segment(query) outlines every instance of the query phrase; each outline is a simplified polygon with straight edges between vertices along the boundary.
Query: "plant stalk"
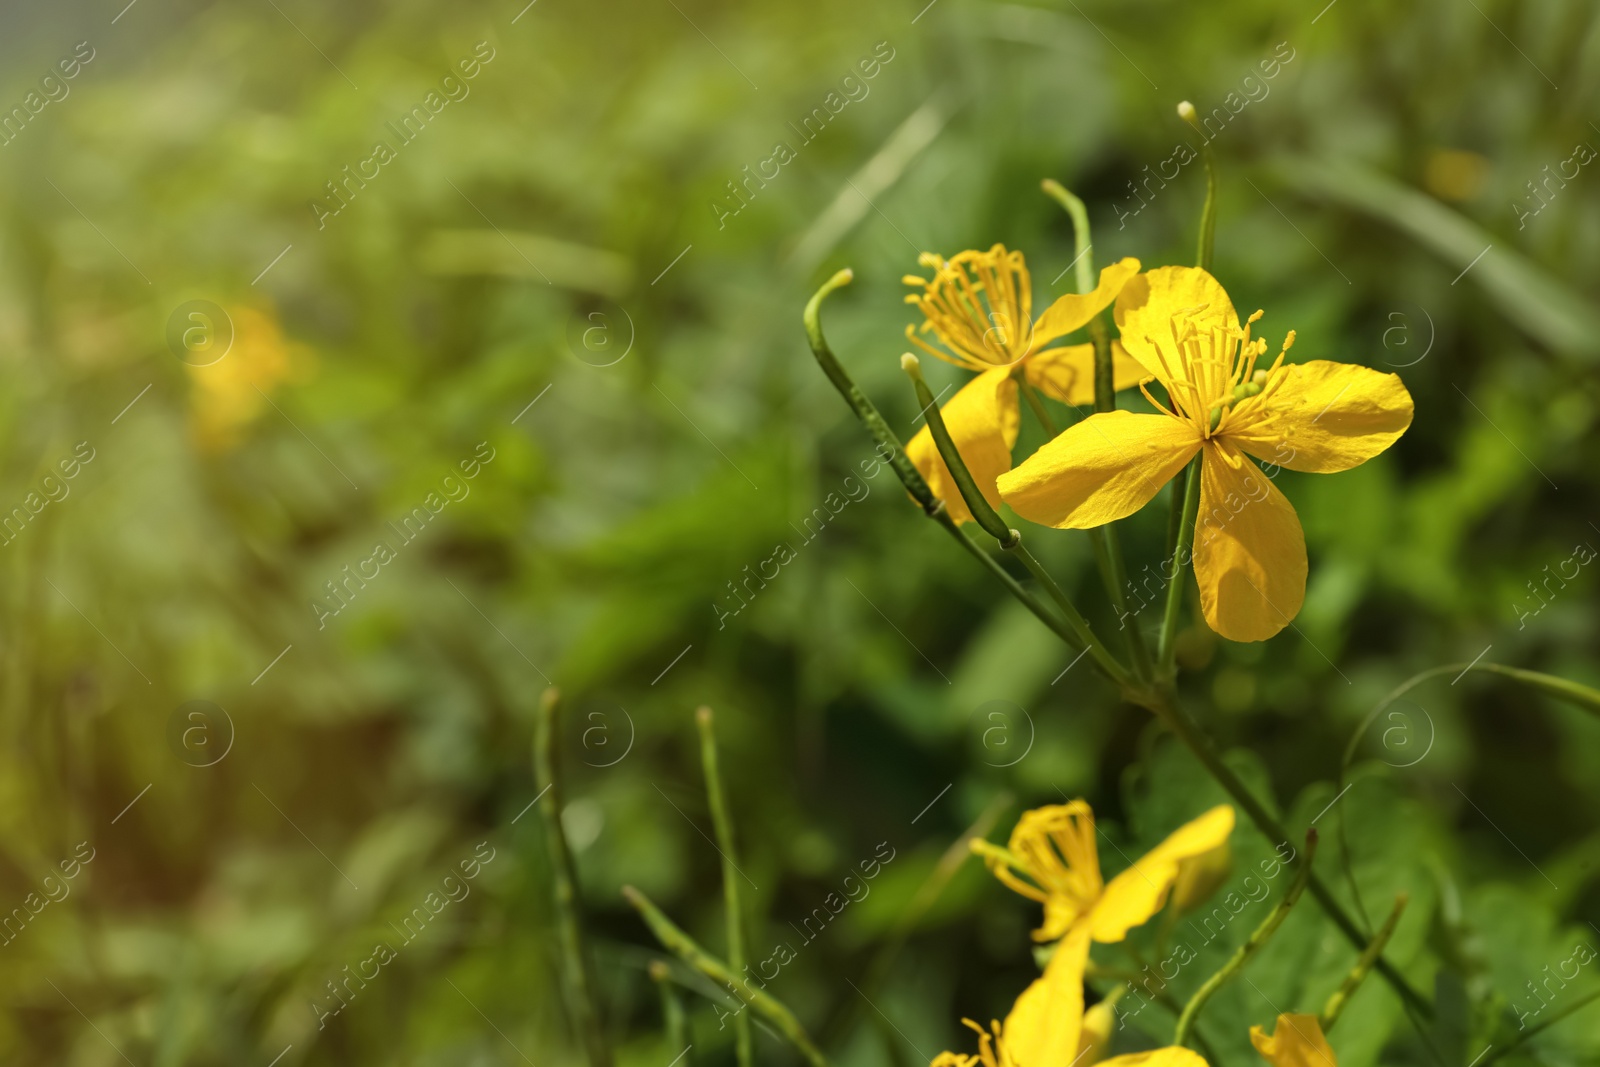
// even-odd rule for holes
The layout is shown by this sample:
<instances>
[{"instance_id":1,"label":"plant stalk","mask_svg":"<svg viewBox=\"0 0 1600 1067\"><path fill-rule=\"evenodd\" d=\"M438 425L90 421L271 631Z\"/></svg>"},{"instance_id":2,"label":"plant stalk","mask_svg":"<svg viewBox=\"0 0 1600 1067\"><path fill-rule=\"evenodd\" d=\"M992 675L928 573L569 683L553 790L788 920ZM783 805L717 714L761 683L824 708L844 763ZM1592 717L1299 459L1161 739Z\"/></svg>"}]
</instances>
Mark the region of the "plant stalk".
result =
<instances>
[{"instance_id":1,"label":"plant stalk","mask_svg":"<svg viewBox=\"0 0 1600 1067\"><path fill-rule=\"evenodd\" d=\"M1182 612L1183 589L1186 584L1186 566L1177 562L1187 549L1192 561L1192 547L1199 503L1203 450L1191 462L1183 479L1184 490L1175 541L1170 558L1173 575L1169 582L1158 647L1159 677L1169 678L1174 674L1175 638Z\"/></svg>"},{"instance_id":2,"label":"plant stalk","mask_svg":"<svg viewBox=\"0 0 1600 1067\"><path fill-rule=\"evenodd\" d=\"M739 974L735 974L726 964L705 950L661 912L644 894L631 886L623 886L622 895L639 913L659 942L693 969L730 989L795 1047L812 1067L828 1067L828 1060L812 1042L798 1020L786 1006L762 990L754 988Z\"/></svg>"},{"instance_id":3,"label":"plant stalk","mask_svg":"<svg viewBox=\"0 0 1600 1067\"><path fill-rule=\"evenodd\" d=\"M689 1054L692 1046L689 1036L688 1022L681 995L672 981L670 967L664 961L656 960L649 965L649 975L657 984L661 999L663 1018L669 1049L678 1049L680 1067L693 1067L693 1057Z\"/></svg>"},{"instance_id":4,"label":"plant stalk","mask_svg":"<svg viewBox=\"0 0 1600 1067\"><path fill-rule=\"evenodd\" d=\"M1326 1003L1320 1019L1320 1026L1325 1034L1331 1030L1350 999L1370 971L1374 962L1380 955L1395 930L1408 902L1408 894L1402 893L1397 896L1393 909L1382 927L1361 954L1356 965L1346 977L1340 988Z\"/></svg>"},{"instance_id":5,"label":"plant stalk","mask_svg":"<svg viewBox=\"0 0 1600 1067\"><path fill-rule=\"evenodd\" d=\"M1268 811L1218 753L1210 740L1177 704L1170 691L1163 689L1130 695L1154 714L1178 736L1214 778L1270 840L1285 843L1290 834L1280 821ZM1327 915L1356 949L1366 949L1369 940L1313 870L1307 874L1307 887ZM1433 1016L1433 1007L1393 965L1380 955L1374 961L1375 968L1405 1002L1427 1019ZM1291 863L1309 865L1303 855L1298 855Z\"/></svg>"},{"instance_id":6,"label":"plant stalk","mask_svg":"<svg viewBox=\"0 0 1600 1067\"><path fill-rule=\"evenodd\" d=\"M1200 153L1203 159L1207 178L1207 190L1201 217L1197 251L1197 266L1209 272L1213 262L1219 179L1215 158L1210 146L1210 140L1200 122L1192 104L1185 100L1178 105L1179 116L1201 135Z\"/></svg>"},{"instance_id":7,"label":"plant stalk","mask_svg":"<svg viewBox=\"0 0 1600 1067\"><path fill-rule=\"evenodd\" d=\"M722 863L722 878L725 901L725 916L728 964L735 973L743 975L745 968L744 923L732 821L720 773L712 711L708 706L701 706L696 713L707 794ZM741 1011L734 1018L736 1056L740 1067L754 1067L753 1040L749 1017Z\"/></svg>"},{"instance_id":8,"label":"plant stalk","mask_svg":"<svg viewBox=\"0 0 1600 1067\"><path fill-rule=\"evenodd\" d=\"M1054 180L1046 179L1042 184L1043 190L1066 210L1073 223L1077 290L1081 294L1093 291L1095 283L1092 237L1086 208L1081 199ZM1120 622L1129 618L1126 569L1116 524L1112 523L1089 530L1109 598ZM1102 312L1089 321L1088 330L1094 349L1094 412L1099 413L1115 410L1114 360ZM1141 630L1135 625L1128 627L1128 645L1135 674L1143 681L1154 677L1150 653Z\"/></svg>"},{"instance_id":9,"label":"plant stalk","mask_svg":"<svg viewBox=\"0 0 1600 1067\"><path fill-rule=\"evenodd\" d=\"M992 556L977 545L950 516L943 502L934 495L920 473L905 456L903 444L871 402L854 383L832 352L823 333L820 320L821 301L850 281L853 274L847 269L838 272L813 295L806 308L804 321L809 343L820 366L877 442L881 451L888 451L890 465L903 485L929 518L936 522L976 559L1021 603L1076 653L1085 647L1076 634L1010 575Z\"/></svg>"},{"instance_id":10,"label":"plant stalk","mask_svg":"<svg viewBox=\"0 0 1600 1067\"><path fill-rule=\"evenodd\" d=\"M562 979L571 1023L585 1049L590 1067L610 1067L612 1057L597 1007L595 975L583 940L580 900L573 861L561 822L561 792L557 754L559 727L559 691L552 686L542 694L535 723L534 758L536 777L545 782L540 808L549 858L562 962Z\"/></svg>"},{"instance_id":11,"label":"plant stalk","mask_svg":"<svg viewBox=\"0 0 1600 1067\"><path fill-rule=\"evenodd\" d=\"M1281 925L1302 894L1310 876L1317 843L1317 833L1314 828L1307 831L1304 861L1284 897L1226 963L1205 982L1186 1004L1175 1028L1173 1044L1181 1047L1187 1040L1200 1012L1211 997L1255 956Z\"/></svg>"},{"instance_id":12,"label":"plant stalk","mask_svg":"<svg viewBox=\"0 0 1600 1067\"><path fill-rule=\"evenodd\" d=\"M935 444L968 508L977 524L996 539L1000 547L1018 558L1051 597L1079 640L1079 648L1087 648L1099 667L1117 684L1126 685L1129 679L1126 668L1104 647L1065 592L1023 544L1020 532L1006 525L979 489L951 436L930 390L922 376L918 359L909 353L902 357L902 367L911 380Z\"/></svg>"}]
</instances>

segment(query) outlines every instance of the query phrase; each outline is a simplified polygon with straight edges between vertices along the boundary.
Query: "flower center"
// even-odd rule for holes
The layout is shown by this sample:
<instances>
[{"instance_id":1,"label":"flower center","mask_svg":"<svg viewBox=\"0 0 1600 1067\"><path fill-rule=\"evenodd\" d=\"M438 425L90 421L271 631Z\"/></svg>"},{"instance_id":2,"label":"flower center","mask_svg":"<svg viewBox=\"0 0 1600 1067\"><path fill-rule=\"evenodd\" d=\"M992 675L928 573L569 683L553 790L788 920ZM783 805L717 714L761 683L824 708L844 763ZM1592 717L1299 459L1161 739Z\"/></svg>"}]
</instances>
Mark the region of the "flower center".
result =
<instances>
[{"instance_id":1,"label":"flower center","mask_svg":"<svg viewBox=\"0 0 1600 1067\"><path fill-rule=\"evenodd\" d=\"M904 283L924 290L919 294L907 294L905 301L919 308L925 319L920 331L907 325L907 338L936 357L977 370L1014 364L1029 353L1033 336L1031 281L1021 252L1010 252L998 244L987 251L964 251L948 261L933 253L922 253L918 262L936 272L931 280L909 275L903 278ZM948 350L949 354L932 347L916 335L932 331Z\"/></svg>"},{"instance_id":2,"label":"flower center","mask_svg":"<svg viewBox=\"0 0 1600 1067\"><path fill-rule=\"evenodd\" d=\"M1147 337L1161 363L1170 409L1158 402L1141 382L1141 389L1153 405L1166 414L1192 423L1203 438L1212 438L1247 425L1255 426L1272 417L1270 401L1288 375L1282 363L1295 340L1295 331L1289 331L1279 353L1269 369L1257 369L1256 363L1268 348L1265 339L1251 337L1252 325L1264 315L1259 309L1240 328L1204 316L1206 304L1174 317L1169 323L1170 341Z\"/></svg>"}]
</instances>

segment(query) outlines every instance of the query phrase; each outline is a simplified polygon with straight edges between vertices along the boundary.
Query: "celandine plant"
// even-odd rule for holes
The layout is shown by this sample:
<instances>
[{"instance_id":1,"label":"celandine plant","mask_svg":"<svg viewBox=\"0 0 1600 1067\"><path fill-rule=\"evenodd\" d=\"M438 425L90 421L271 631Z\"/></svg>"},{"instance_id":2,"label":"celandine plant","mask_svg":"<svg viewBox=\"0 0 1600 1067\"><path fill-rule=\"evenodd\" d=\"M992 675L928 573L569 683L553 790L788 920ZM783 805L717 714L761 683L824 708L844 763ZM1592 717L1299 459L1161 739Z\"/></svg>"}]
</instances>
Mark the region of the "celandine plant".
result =
<instances>
[{"instance_id":1,"label":"celandine plant","mask_svg":"<svg viewBox=\"0 0 1600 1067\"><path fill-rule=\"evenodd\" d=\"M1356 921L1315 871L1316 829L1296 849L1285 826L1233 771L1179 700L1176 637L1191 569L1205 625L1229 641L1264 641L1291 624L1303 601L1309 565L1296 511L1272 481L1281 468L1322 474L1349 470L1388 449L1412 423L1413 400L1397 376L1334 361L1289 362L1293 330L1274 349L1257 331L1261 310L1241 320L1221 282L1210 273L1217 192L1216 163L1203 146L1208 181L1195 265L1154 267L1128 257L1094 274L1086 209L1054 181L1043 185L1075 223L1077 290L1034 315L1030 277L1022 254L1004 247L920 257L925 274L904 278L923 321L906 329L912 345L974 374L941 408L926 384L916 354L901 357L927 424L906 447L834 356L821 330L820 305L853 276L839 271L808 301L803 322L819 365L858 416L913 501L1061 641L1180 740L1234 802L1201 812L1107 882L1101 873L1093 811L1082 799L1025 812L1003 847L984 839L1010 798L1001 797L947 853L862 982L874 989L909 932L965 855L976 852L1002 884L1043 906L1033 937L1043 974L1022 990L1004 1021L974 1022L975 1052L942 1052L931 1067L1219 1067L1221 1062L1200 1023L1205 1004L1258 954L1307 892L1353 947L1345 980L1316 1015L1272 1010L1271 1026L1230 1035L1229 1046L1250 1045L1272 1067L1338 1067L1330 1033L1356 989L1375 971L1400 999L1429 1049L1426 1022L1465 1006L1439 1010L1383 955L1409 899L1401 892L1376 930ZM730 1025L739 1067L756 1063L752 1017L793 1046L811 1067L827 1067L828 1057L747 960L731 801L722 787L711 711L695 717L724 883L726 960L701 947L635 888L622 891L654 935L701 986L709 978L737 1007L718 1011L719 1026ZM1241 812L1277 850L1269 874L1293 872L1280 898L1232 955L1179 1004L1167 983L1198 955L1182 942L1152 971L1128 936L1164 912L1154 943L1219 889L1230 873L1230 839ZM582 930L571 855L564 841L554 749L557 704L553 690L542 705L536 752L569 1012L593 1067L612 1063ZM1121 637L1109 646L997 510L1003 505L1042 527L1086 531ZM1153 647L1138 624L1116 525L1154 501L1168 488L1166 561L1159 567L1164 604ZM1436 667L1402 683L1369 714L1343 758L1348 768L1360 735L1395 701L1421 682L1445 673L1492 672L1599 713L1600 692L1548 675L1481 661ZM1165 1046L1108 1057L1127 1018L1119 1000L1160 1003L1176 1022ZM688 1058L693 1048L673 966L658 960L649 969L660 989L669 1044ZM1502 1025L1471 1067L1485 1067L1600 995L1596 993L1515 1034ZM1024 405L1050 434L1048 444L1013 464ZM1095 411L1062 433L1053 425L1044 397ZM1093 960L1094 945L1124 948L1141 972L1130 976ZM974 525L1028 573L1030 588L969 534ZM1118 411L1116 394L1137 386L1155 413ZM1087 982L1107 978L1121 982L1090 1005ZM1198 129L1194 108L1183 103L1178 114Z\"/></svg>"},{"instance_id":2,"label":"celandine plant","mask_svg":"<svg viewBox=\"0 0 1600 1067\"><path fill-rule=\"evenodd\" d=\"M1195 266L1144 267L1127 258L1094 275L1086 209L1054 181L1043 188L1071 214L1077 236L1077 289L1034 318L1029 276L1022 255L1002 247L920 258L929 275L906 277L924 322L906 333L918 349L976 373L942 408L925 384L916 354L901 357L927 422L906 449L832 353L820 327L820 304L853 276L841 270L808 303L803 321L820 366L881 446L913 500L1061 640L1177 736L1269 841L1288 842L1287 829L1229 767L1178 699L1175 640L1191 565L1205 623L1220 636L1242 643L1265 640L1288 626L1302 606L1307 574L1306 542L1294 509L1272 481L1279 469L1328 474L1350 469L1388 449L1412 423L1413 400L1397 376L1334 361L1288 362L1295 332L1287 330L1275 354L1257 331L1261 310L1241 320L1222 284L1211 273L1218 172L1206 149L1207 190ZM1107 1050L1118 990L1086 1011L1084 987L1092 943L1116 943L1177 897L1215 888L1206 878L1233 827L1234 809L1222 807L1199 817L1109 883L1101 882L1089 807L1079 801L1024 814L1006 848L975 841L997 878L1045 906L1045 923L1034 936L1050 945L1045 973L1022 993L1005 1022L980 1028L976 1055L945 1053L935 1067L1089 1067ZM1366 933L1312 869L1315 834L1294 857L1295 883L1244 946L1177 1011L1171 1046L1105 1062L1153 1067L1190 1067L1214 1058L1195 1024L1206 1001L1255 954L1306 889L1359 953L1347 980L1320 1016L1280 1014L1269 1037L1258 1025L1249 1036L1259 1054L1278 1067L1336 1064L1326 1033L1360 980L1376 969L1417 1019L1433 1016L1433 1006L1382 953L1405 907L1403 895L1381 929ZM1124 624L1120 650L1109 646L996 510L1003 504L1043 527L1088 530L1110 606ZM1163 612L1154 649L1128 618L1135 613L1115 524L1140 512L1170 486ZM1492 670L1596 711L1600 693L1534 672L1477 663L1435 670ZM1023 401L1051 437L1047 444L1013 465ZM1024 567L1044 601L968 535L974 524ZM1094 414L1058 433L1040 397L1093 406ZM1136 385L1157 413L1118 411L1115 394ZM1395 691L1372 716L1422 679L1420 675ZM1184 103L1178 114L1195 126L1195 109ZM1082 328L1087 341L1064 343Z\"/></svg>"}]
</instances>

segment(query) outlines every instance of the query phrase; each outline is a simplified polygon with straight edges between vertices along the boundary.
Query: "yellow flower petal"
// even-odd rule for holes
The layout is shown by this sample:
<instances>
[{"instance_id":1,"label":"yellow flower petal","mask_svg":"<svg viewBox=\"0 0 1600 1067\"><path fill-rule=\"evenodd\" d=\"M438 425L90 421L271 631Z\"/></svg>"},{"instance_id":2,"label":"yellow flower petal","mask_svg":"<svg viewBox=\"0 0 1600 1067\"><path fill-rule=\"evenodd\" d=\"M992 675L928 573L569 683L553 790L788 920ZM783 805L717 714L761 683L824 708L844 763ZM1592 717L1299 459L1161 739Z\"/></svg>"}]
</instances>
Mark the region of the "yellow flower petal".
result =
<instances>
[{"instance_id":1,"label":"yellow flower petal","mask_svg":"<svg viewBox=\"0 0 1600 1067\"><path fill-rule=\"evenodd\" d=\"M1176 830L1147 854L1109 882L1090 916L1094 941L1114 943L1122 940L1128 930L1145 922L1162 907L1184 861L1211 852L1227 841L1235 823L1235 814L1230 806L1222 805L1214 808Z\"/></svg>"},{"instance_id":2,"label":"yellow flower petal","mask_svg":"<svg viewBox=\"0 0 1600 1067\"><path fill-rule=\"evenodd\" d=\"M1134 414L1121 410L1091 415L1054 438L1016 468L999 479L1000 496L1022 516L1034 522L1059 528L1091 528L1131 515L1151 499L1201 447L1201 440L1192 425L1162 415Z\"/></svg>"},{"instance_id":3,"label":"yellow flower petal","mask_svg":"<svg viewBox=\"0 0 1600 1067\"><path fill-rule=\"evenodd\" d=\"M1129 281L1117 296L1114 316L1121 334L1121 340L1128 353L1165 385L1175 377L1185 377L1180 368L1166 364L1156 346L1160 346L1169 361L1177 358L1177 347L1173 336L1174 320L1190 319L1198 326L1217 324L1237 330L1240 323L1226 291L1209 273L1198 268L1170 266L1154 269Z\"/></svg>"},{"instance_id":4,"label":"yellow flower petal","mask_svg":"<svg viewBox=\"0 0 1600 1067\"><path fill-rule=\"evenodd\" d=\"M1323 1033L1316 1016L1305 1014L1281 1014L1276 1018L1274 1034L1269 1038L1260 1026L1252 1026L1250 1033L1252 1043L1260 1055L1275 1067L1337 1067L1336 1058Z\"/></svg>"},{"instance_id":5,"label":"yellow flower petal","mask_svg":"<svg viewBox=\"0 0 1600 1067\"><path fill-rule=\"evenodd\" d=\"M1303 532L1294 509L1273 483L1226 438L1213 440L1204 452L1200 500L1194 538L1194 568L1206 621L1215 632L1232 641L1246 642L1266 640L1282 630L1296 616L1303 602L1307 571L1307 562Z\"/></svg>"},{"instance_id":6,"label":"yellow flower petal","mask_svg":"<svg viewBox=\"0 0 1600 1067\"><path fill-rule=\"evenodd\" d=\"M1191 1050L1180 1047L1169 1047L1150 1051L1119 1056L1102 1063L1099 1067L1210 1067L1205 1059Z\"/></svg>"},{"instance_id":7,"label":"yellow flower petal","mask_svg":"<svg viewBox=\"0 0 1600 1067\"><path fill-rule=\"evenodd\" d=\"M1110 1046L1116 1022L1116 1014L1113 1005L1106 1001L1102 1001L1087 1009L1084 1014L1079 1043L1079 1051L1073 1062L1073 1067L1096 1067L1102 1063L1105 1051Z\"/></svg>"},{"instance_id":8,"label":"yellow flower petal","mask_svg":"<svg viewBox=\"0 0 1600 1067\"><path fill-rule=\"evenodd\" d=\"M1080 1051L1080 1037L1083 1014L1083 977L1089 954L1088 928L1080 926L1059 943L1042 977L1034 981L1017 1000L1003 1025L1004 1061L1022 1067L1066 1067Z\"/></svg>"},{"instance_id":9,"label":"yellow flower petal","mask_svg":"<svg viewBox=\"0 0 1600 1067\"><path fill-rule=\"evenodd\" d=\"M1091 343L1036 352L1023 363L1027 381L1047 396L1073 406L1093 405L1094 399L1094 349ZM1129 355L1118 342L1113 341L1113 390L1117 391L1132 388L1147 376L1143 367Z\"/></svg>"},{"instance_id":10,"label":"yellow flower petal","mask_svg":"<svg viewBox=\"0 0 1600 1067\"><path fill-rule=\"evenodd\" d=\"M940 409L952 439L981 491L993 508L1001 506L995 478L1011 469L1011 450L1018 434L1017 386L1008 369L1000 368L982 373L963 387ZM937 496L945 502L949 514L959 524L973 519L936 446L928 426L924 425L907 447L907 454Z\"/></svg>"},{"instance_id":11,"label":"yellow flower petal","mask_svg":"<svg viewBox=\"0 0 1600 1067\"><path fill-rule=\"evenodd\" d=\"M1412 423L1413 400L1398 376L1356 365L1320 360L1285 366L1286 379L1271 396L1267 417L1252 425L1245 419L1238 430L1229 429L1227 436L1246 451L1266 462L1303 472L1324 473L1342 471L1358 465L1387 449Z\"/></svg>"},{"instance_id":12,"label":"yellow flower petal","mask_svg":"<svg viewBox=\"0 0 1600 1067\"><path fill-rule=\"evenodd\" d=\"M1042 314L1034 325L1030 346L1035 349L1042 348L1052 341L1086 325L1117 298L1126 284L1139 273L1140 262L1133 258L1125 258L1102 269L1096 288L1086 294L1068 294L1059 298Z\"/></svg>"}]
</instances>

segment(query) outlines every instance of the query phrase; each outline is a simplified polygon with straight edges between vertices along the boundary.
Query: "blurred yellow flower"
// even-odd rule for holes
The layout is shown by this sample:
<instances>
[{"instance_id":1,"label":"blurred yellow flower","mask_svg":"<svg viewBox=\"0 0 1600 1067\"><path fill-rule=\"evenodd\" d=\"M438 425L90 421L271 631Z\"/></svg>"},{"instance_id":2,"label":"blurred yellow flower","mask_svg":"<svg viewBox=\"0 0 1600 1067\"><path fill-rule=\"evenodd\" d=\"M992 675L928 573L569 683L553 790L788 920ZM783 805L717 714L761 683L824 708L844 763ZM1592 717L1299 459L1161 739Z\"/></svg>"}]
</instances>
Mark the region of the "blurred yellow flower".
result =
<instances>
[{"instance_id":1,"label":"blurred yellow flower","mask_svg":"<svg viewBox=\"0 0 1600 1067\"><path fill-rule=\"evenodd\" d=\"M1003 1025L993 1021L989 1032L967 1018L962 1021L979 1035L977 1055L943 1052L931 1062L931 1067L1103 1067L1209 1067L1204 1059L1188 1049L1172 1047L1100 1060L1109 1035L1091 1031L1084 1024L1082 973L1087 960L1088 937L1080 933L1061 943L1042 977L1034 981L1018 998ZM1092 1007L1088 1014L1092 1019L1096 1012Z\"/></svg>"},{"instance_id":2,"label":"blurred yellow flower","mask_svg":"<svg viewBox=\"0 0 1600 1067\"><path fill-rule=\"evenodd\" d=\"M1337 1067L1336 1058L1324 1035L1317 1016L1305 1014L1281 1014L1276 1018L1274 1034L1269 1038L1260 1026L1252 1026L1250 1033L1252 1043L1260 1055L1274 1067Z\"/></svg>"},{"instance_id":3,"label":"blurred yellow flower","mask_svg":"<svg viewBox=\"0 0 1600 1067\"><path fill-rule=\"evenodd\" d=\"M1332 361L1283 364L1295 336L1291 330L1270 369L1255 369L1267 345L1249 332L1260 310L1241 326L1227 293L1210 274L1197 268L1161 267L1129 281L1116 299L1116 318L1124 347L1164 388L1169 406L1144 393L1162 414L1098 413L1072 426L999 480L1000 496L1031 521L1060 528L1089 528L1118 520L1140 509L1200 452L1200 499L1192 554L1204 615L1212 630L1234 641L1258 641L1274 636L1295 617L1303 601L1307 568L1303 532L1294 508L1246 455L1292 470L1321 473L1347 470L1382 452L1409 427L1413 400L1396 375Z\"/></svg>"},{"instance_id":4,"label":"blurred yellow flower","mask_svg":"<svg viewBox=\"0 0 1600 1067\"><path fill-rule=\"evenodd\" d=\"M268 407L268 397L280 384L307 380L315 366L309 348L285 338L275 315L269 310L243 305L230 308L234 340L226 355L212 365L187 367L191 382L191 431L199 448L212 454L229 450L237 445L242 430Z\"/></svg>"},{"instance_id":5,"label":"blurred yellow flower","mask_svg":"<svg viewBox=\"0 0 1600 1067\"><path fill-rule=\"evenodd\" d=\"M1022 255L997 244L987 251L964 251L948 261L935 253L923 253L919 262L935 271L931 280L909 275L902 280L923 292L905 297L925 316L920 330L908 324L906 338L929 354L979 374L940 409L953 440L984 496L998 508L995 478L1009 469L1019 426L1017 375L1049 397L1073 405L1093 403L1093 345L1083 344L1046 349L1048 344L1082 327L1113 302L1121 288L1138 273L1139 261L1128 258L1105 268L1093 292L1061 296L1035 320L1032 316L1031 279ZM958 523L972 519L925 425L906 448L909 457ZM1132 388L1144 374L1140 365L1114 344L1114 388ZM944 348L926 343L918 334L932 332Z\"/></svg>"}]
</instances>

